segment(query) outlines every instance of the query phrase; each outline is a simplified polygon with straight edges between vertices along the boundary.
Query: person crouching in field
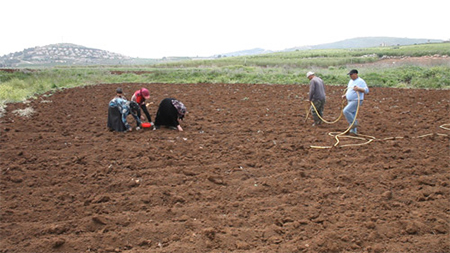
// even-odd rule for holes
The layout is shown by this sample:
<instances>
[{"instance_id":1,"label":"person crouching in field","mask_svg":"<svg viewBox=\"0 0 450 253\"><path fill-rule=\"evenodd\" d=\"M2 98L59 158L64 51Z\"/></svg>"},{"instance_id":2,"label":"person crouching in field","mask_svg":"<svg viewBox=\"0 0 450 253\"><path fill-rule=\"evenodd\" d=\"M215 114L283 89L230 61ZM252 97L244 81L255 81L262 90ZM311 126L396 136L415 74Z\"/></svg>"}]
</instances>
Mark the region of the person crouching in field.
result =
<instances>
[{"instance_id":1,"label":"person crouching in field","mask_svg":"<svg viewBox=\"0 0 450 253\"><path fill-rule=\"evenodd\" d=\"M131 101L136 102L140 107L146 116L148 120L148 122L152 123L151 117L148 111L145 101L149 99L150 98L150 94L147 88L141 88L134 93L131 99ZM139 110L138 115L138 117L143 121L144 119Z\"/></svg>"},{"instance_id":2,"label":"person crouching in field","mask_svg":"<svg viewBox=\"0 0 450 253\"><path fill-rule=\"evenodd\" d=\"M125 97L121 88L116 89L116 95L109 103L108 114L107 127L112 131L124 132L127 131L132 131L131 127L127 121L127 117L130 113L135 119L137 125L136 130L140 130L141 122L138 116L140 110L139 105L135 102L131 101L127 101Z\"/></svg>"},{"instance_id":3,"label":"person crouching in field","mask_svg":"<svg viewBox=\"0 0 450 253\"><path fill-rule=\"evenodd\" d=\"M315 75L315 73L310 71L306 75L309 80L310 80L309 99L314 105L314 108L311 104L311 106L310 110L314 120L313 126L317 126L321 124L322 122L318 115L323 118L323 114L324 106L326 101L325 86L323 80ZM314 109L315 106L316 109Z\"/></svg>"},{"instance_id":4,"label":"person crouching in field","mask_svg":"<svg viewBox=\"0 0 450 253\"><path fill-rule=\"evenodd\" d=\"M180 125L178 120L183 120L186 113L186 109L185 105L181 102L173 98L166 98L161 101L158 109L155 120L155 124L154 129L159 129L161 125L162 125L174 130L183 131L182 127Z\"/></svg>"}]
</instances>

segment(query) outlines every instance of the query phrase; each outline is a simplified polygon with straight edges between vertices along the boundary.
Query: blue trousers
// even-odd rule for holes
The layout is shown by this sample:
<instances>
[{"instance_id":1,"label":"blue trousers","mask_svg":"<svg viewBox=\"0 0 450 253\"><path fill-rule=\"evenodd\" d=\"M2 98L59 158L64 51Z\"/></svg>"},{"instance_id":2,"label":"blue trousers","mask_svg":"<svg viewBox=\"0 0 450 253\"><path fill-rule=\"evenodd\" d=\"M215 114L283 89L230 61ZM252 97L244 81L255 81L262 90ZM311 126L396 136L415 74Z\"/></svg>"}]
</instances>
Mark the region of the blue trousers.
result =
<instances>
[{"instance_id":1,"label":"blue trousers","mask_svg":"<svg viewBox=\"0 0 450 253\"><path fill-rule=\"evenodd\" d=\"M345 117L349 124L352 124L355 118L358 105L358 101L356 100L349 100L347 106L343 109L343 113ZM353 129L349 131L352 132L356 133L356 126L358 125L358 121L356 120L353 126ZM363 102L363 100L360 100L359 106L361 106Z\"/></svg>"}]
</instances>

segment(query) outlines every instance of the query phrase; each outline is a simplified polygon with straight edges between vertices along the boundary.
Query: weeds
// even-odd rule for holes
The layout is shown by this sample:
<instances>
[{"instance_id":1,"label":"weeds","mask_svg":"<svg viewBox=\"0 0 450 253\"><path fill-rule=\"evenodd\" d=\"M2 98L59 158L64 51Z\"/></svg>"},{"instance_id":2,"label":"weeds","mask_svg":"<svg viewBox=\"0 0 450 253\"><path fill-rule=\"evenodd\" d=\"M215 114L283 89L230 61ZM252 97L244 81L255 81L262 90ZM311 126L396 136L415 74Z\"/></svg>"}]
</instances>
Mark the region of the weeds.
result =
<instances>
[{"instance_id":1,"label":"weeds","mask_svg":"<svg viewBox=\"0 0 450 253\"><path fill-rule=\"evenodd\" d=\"M22 117L29 117L34 113L34 109L32 107L28 107L24 109L18 109L13 111L12 113L16 114Z\"/></svg>"},{"instance_id":2,"label":"weeds","mask_svg":"<svg viewBox=\"0 0 450 253\"><path fill-rule=\"evenodd\" d=\"M305 76L306 72L312 70L325 81L326 85L346 85L349 80L347 73L349 66L374 62L384 57L395 57L437 55L445 55L450 56L450 43L439 43L388 48L375 48L344 50L310 50L237 57L224 57L213 60L186 60L155 65L113 66L91 66L43 68L32 71L18 71L10 73L0 71L0 108L4 108L6 103L22 101L37 94L41 94L52 90L104 83L238 83L261 84L306 84L310 82ZM370 67L366 66L358 68L361 77L372 87L427 88L440 89L450 89L450 64L438 66L386 66ZM118 75L110 73L117 70L130 72ZM145 74L136 74L132 71L145 71Z\"/></svg>"}]
</instances>

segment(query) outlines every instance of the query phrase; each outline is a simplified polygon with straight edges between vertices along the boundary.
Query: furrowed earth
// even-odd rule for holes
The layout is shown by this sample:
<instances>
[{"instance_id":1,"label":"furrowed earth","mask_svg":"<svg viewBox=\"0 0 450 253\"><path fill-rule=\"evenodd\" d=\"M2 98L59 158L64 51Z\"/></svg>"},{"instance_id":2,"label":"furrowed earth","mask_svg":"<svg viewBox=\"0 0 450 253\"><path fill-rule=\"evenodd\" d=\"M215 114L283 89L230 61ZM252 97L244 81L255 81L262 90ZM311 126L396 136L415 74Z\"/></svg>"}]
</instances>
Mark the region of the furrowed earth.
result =
<instances>
[{"instance_id":1,"label":"furrowed earth","mask_svg":"<svg viewBox=\"0 0 450 253\"><path fill-rule=\"evenodd\" d=\"M0 122L0 163L1 173L0 252L449 252L450 191L449 158L449 118L450 90L398 89L372 87L359 112L359 133L375 137L371 143L357 146L345 146L349 144L363 144L366 140L341 138L339 144L329 132L343 132L349 124L343 118L336 123L312 127L311 115L305 122L306 114L308 85L190 84L147 84L126 83L96 85L56 91L22 103L9 104ZM156 130L144 129L127 133L110 132L106 127L108 103L120 85L129 99L135 90L145 86L151 93L148 108L154 119L158 104L165 97L175 97L186 105L189 113L181 124L185 131L180 132L164 128ZM324 113L325 119L331 121L340 115L344 87L327 86L327 101ZM128 120L135 126L131 115Z\"/></svg>"}]
</instances>

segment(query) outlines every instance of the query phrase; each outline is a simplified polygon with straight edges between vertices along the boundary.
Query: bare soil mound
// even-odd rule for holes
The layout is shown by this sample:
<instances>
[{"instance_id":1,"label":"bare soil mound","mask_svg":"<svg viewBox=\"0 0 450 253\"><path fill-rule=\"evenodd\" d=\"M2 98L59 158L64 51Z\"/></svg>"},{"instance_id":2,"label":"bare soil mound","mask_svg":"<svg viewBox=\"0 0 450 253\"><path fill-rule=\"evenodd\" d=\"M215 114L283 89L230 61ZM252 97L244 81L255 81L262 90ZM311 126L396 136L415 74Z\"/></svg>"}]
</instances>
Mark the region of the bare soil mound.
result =
<instances>
[{"instance_id":1,"label":"bare soil mound","mask_svg":"<svg viewBox=\"0 0 450 253\"><path fill-rule=\"evenodd\" d=\"M336 141L327 133L346 130L347 124L344 119L335 124L313 128L311 118L305 122L305 100L308 86L286 85L207 84L105 84L64 90L42 96L27 103L8 104L5 116L0 119L0 165L1 171L0 252L449 252L450 189L449 162L449 131L439 127L449 122L450 90L417 90L372 88L361 109L359 133L376 137L373 142L363 146L316 149L310 146L332 146ZM145 87L152 91L149 110L154 118L159 102L166 97L175 97L187 106L189 113L182 125L185 131L180 132L167 129L134 131L129 133L110 132L106 129L107 105L119 85L129 96L137 89ZM330 120L339 116L343 87L328 86L325 117ZM28 114L13 113L30 107L35 109ZM341 144L358 143L362 140L344 139Z\"/></svg>"}]
</instances>

